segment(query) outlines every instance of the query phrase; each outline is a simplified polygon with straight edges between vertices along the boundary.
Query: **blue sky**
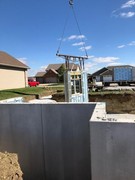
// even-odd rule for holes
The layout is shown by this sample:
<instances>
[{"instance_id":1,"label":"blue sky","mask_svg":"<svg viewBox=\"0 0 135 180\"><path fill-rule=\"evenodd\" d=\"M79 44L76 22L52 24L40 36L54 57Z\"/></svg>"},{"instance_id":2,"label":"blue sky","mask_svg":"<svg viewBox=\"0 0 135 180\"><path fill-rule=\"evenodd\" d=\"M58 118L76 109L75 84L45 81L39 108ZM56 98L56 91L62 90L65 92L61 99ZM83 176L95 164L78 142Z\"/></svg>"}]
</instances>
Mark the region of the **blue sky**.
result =
<instances>
[{"instance_id":1,"label":"blue sky","mask_svg":"<svg viewBox=\"0 0 135 180\"><path fill-rule=\"evenodd\" d=\"M100 68L112 65L117 65L126 64L135 65L135 0L104 0L100 1L90 0L74 0L74 8L82 34L82 39L80 36L70 6L69 8L68 0L0 0L0 50L4 51L25 63L31 68L29 71L29 75L35 75L37 71L42 71L48 64L55 63L62 63L65 61L55 56L59 45L67 15L69 12L69 17L61 47L60 53L81 56L85 55L85 54L81 45L85 42L85 46L90 59L85 62L86 70L90 73L94 72Z\"/></svg>"}]
</instances>

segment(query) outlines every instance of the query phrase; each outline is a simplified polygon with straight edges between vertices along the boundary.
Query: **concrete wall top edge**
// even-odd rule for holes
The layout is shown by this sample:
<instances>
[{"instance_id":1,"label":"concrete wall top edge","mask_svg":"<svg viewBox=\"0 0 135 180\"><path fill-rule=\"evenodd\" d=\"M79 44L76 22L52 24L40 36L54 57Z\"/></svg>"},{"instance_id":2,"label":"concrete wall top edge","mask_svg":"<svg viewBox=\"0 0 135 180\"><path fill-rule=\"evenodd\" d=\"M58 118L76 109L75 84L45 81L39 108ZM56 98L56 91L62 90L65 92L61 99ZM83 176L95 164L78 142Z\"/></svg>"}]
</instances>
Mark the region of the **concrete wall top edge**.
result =
<instances>
[{"instance_id":1,"label":"concrete wall top edge","mask_svg":"<svg viewBox=\"0 0 135 180\"><path fill-rule=\"evenodd\" d=\"M135 122L131 120L127 120L123 119L124 120L118 120L114 121L106 120L100 121L102 120L97 121L99 120L90 120L91 123L109 123L113 124L111 123L116 124L135 124Z\"/></svg>"},{"instance_id":2,"label":"concrete wall top edge","mask_svg":"<svg viewBox=\"0 0 135 180\"><path fill-rule=\"evenodd\" d=\"M106 114L106 116L102 117L104 116L97 117L96 116L94 120L92 117L91 122L95 122L108 123L108 122L111 123L133 123L134 125L135 121L135 115L133 114Z\"/></svg>"},{"instance_id":3,"label":"concrete wall top edge","mask_svg":"<svg viewBox=\"0 0 135 180\"><path fill-rule=\"evenodd\" d=\"M37 103L33 103L21 102L23 103L17 102L12 102L14 103L10 102L5 103L7 102L0 102L0 106L2 104L6 105L4 104L15 104L26 105L30 104L33 105L37 104L35 105L49 104L54 104L52 103L39 103L35 104ZM75 104L75 105L79 104L83 104L81 105L86 104L91 104L95 105L98 103L96 102L81 103L74 103L60 102L62 103L58 102L60 103L54 103L58 105L60 104L63 105L61 104L66 105L70 105L71 103L71 105Z\"/></svg>"}]
</instances>

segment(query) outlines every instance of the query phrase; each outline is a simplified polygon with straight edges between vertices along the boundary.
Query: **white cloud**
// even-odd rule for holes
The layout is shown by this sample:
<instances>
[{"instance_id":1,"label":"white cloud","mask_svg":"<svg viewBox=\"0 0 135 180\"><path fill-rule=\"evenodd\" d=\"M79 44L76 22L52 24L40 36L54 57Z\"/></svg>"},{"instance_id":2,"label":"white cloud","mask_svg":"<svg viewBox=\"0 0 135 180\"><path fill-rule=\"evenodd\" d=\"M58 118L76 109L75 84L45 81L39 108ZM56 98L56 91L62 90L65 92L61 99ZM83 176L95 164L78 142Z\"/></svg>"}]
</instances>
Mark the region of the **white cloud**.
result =
<instances>
[{"instance_id":1,"label":"white cloud","mask_svg":"<svg viewBox=\"0 0 135 180\"><path fill-rule=\"evenodd\" d=\"M116 47L120 49L121 48L123 48L127 45L120 45Z\"/></svg>"},{"instance_id":2,"label":"white cloud","mask_svg":"<svg viewBox=\"0 0 135 180\"><path fill-rule=\"evenodd\" d=\"M93 47L91 46L85 46L87 47L82 47L78 49L82 51L89 50Z\"/></svg>"},{"instance_id":3,"label":"white cloud","mask_svg":"<svg viewBox=\"0 0 135 180\"><path fill-rule=\"evenodd\" d=\"M45 71L47 67L47 65L42 66L40 67L40 71Z\"/></svg>"},{"instance_id":4,"label":"white cloud","mask_svg":"<svg viewBox=\"0 0 135 180\"><path fill-rule=\"evenodd\" d=\"M82 42L78 42L80 43L75 43L71 45L73 46L82 46L86 43Z\"/></svg>"},{"instance_id":5,"label":"white cloud","mask_svg":"<svg viewBox=\"0 0 135 180\"><path fill-rule=\"evenodd\" d=\"M72 35L67 38L69 40L73 40L84 39L86 37L83 35Z\"/></svg>"},{"instance_id":6,"label":"white cloud","mask_svg":"<svg viewBox=\"0 0 135 180\"><path fill-rule=\"evenodd\" d=\"M85 62L85 71L89 72L89 70L90 72L92 68L98 64L96 63L87 62L86 64Z\"/></svg>"},{"instance_id":7,"label":"white cloud","mask_svg":"<svg viewBox=\"0 0 135 180\"><path fill-rule=\"evenodd\" d=\"M77 39L77 36L76 35L72 35L67 38L69 40Z\"/></svg>"},{"instance_id":8,"label":"white cloud","mask_svg":"<svg viewBox=\"0 0 135 180\"><path fill-rule=\"evenodd\" d=\"M130 46L135 46L135 41L133 41L128 44Z\"/></svg>"},{"instance_id":9,"label":"white cloud","mask_svg":"<svg viewBox=\"0 0 135 180\"><path fill-rule=\"evenodd\" d=\"M123 12L118 15L121 17L126 18L130 18L134 16L135 16L135 12Z\"/></svg>"},{"instance_id":10,"label":"white cloud","mask_svg":"<svg viewBox=\"0 0 135 180\"><path fill-rule=\"evenodd\" d=\"M117 9L112 12L112 16L117 17L127 18L131 18L131 17L135 16L135 12L134 11L124 12L122 12L126 10L125 9L129 8L133 8L135 5L135 0L130 0L125 3L121 5L121 7Z\"/></svg>"},{"instance_id":11,"label":"white cloud","mask_svg":"<svg viewBox=\"0 0 135 180\"><path fill-rule=\"evenodd\" d=\"M119 59L118 57L96 57L98 58L94 58L93 61L99 63L112 63L116 61L116 60L120 60Z\"/></svg>"},{"instance_id":12,"label":"white cloud","mask_svg":"<svg viewBox=\"0 0 135 180\"><path fill-rule=\"evenodd\" d=\"M106 66L113 66L122 65L122 63L114 62L112 63L110 63Z\"/></svg>"},{"instance_id":13,"label":"white cloud","mask_svg":"<svg viewBox=\"0 0 135 180\"><path fill-rule=\"evenodd\" d=\"M38 71L39 70L32 69L28 69L28 76L30 77L31 76L35 76Z\"/></svg>"},{"instance_id":14,"label":"white cloud","mask_svg":"<svg viewBox=\"0 0 135 180\"><path fill-rule=\"evenodd\" d=\"M90 55L92 56L88 56L88 59L91 59L95 57L96 56Z\"/></svg>"},{"instance_id":15,"label":"white cloud","mask_svg":"<svg viewBox=\"0 0 135 180\"><path fill-rule=\"evenodd\" d=\"M118 49L123 48L127 46L135 46L135 41L131 41L131 42L125 45L124 44L122 45L117 46L117 48L120 48Z\"/></svg>"},{"instance_id":16,"label":"white cloud","mask_svg":"<svg viewBox=\"0 0 135 180\"><path fill-rule=\"evenodd\" d=\"M124 8L133 8L131 7L135 6L135 0L130 0L128 1L121 6L122 10Z\"/></svg>"},{"instance_id":17,"label":"white cloud","mask_svg":"<svg viewBox=\"0 0 135 180\"><path fill-rule=\"evenodd\" d=\"M38 73L36 72L45 72L45 71L47 67L47 65L44 65L39 68L35 69L28 69L28 76L34 76Z\"/></svg>"},{"instance_id":18,"label":"white cloud","mask_svg":"<svg viewBox=\"0 0 135 180\"><path fill-rule=\"evenodd\" d=\"M23 58L17 58L19 61L25 64L27 64L27 58L25 57L21 57Z\"/></svg>"},{"instance_id":19,"label":"white cloud","mask_svg":"<svg viewBox=\"0 0 135 180\"><path fill-rule=\"evenodd\" d=\"M79 40L86 39L85 35L71 35L71 36L63 38L59 38L56 40L60 41L64 41L62 42L74 40Z\"/></svg>"},{"instance_id":20,"label":"white cloud","mask_svg":"<svg viewBox=\"0 0 135 180\"><path fill-rule=\"evenodd\" d=\"M135 63L134 62L132 63L128 64L135 67Z\"/></svg>"},{"instance_id":21,"label":"white cloud","mask_svg":"<svg viewBox=\"0 0 135 180\"><path fill-rule=\"evenodd\" d=\"M122 64L116 61L120 59L117 57L100 57L90 56L91 59L87 61L85 61L85 70L90 73L93 73L102 68L102 66L111 66L116 65L120 65ZM101 64L103 63L104 65Z\"/></svg>"}]
</instances>

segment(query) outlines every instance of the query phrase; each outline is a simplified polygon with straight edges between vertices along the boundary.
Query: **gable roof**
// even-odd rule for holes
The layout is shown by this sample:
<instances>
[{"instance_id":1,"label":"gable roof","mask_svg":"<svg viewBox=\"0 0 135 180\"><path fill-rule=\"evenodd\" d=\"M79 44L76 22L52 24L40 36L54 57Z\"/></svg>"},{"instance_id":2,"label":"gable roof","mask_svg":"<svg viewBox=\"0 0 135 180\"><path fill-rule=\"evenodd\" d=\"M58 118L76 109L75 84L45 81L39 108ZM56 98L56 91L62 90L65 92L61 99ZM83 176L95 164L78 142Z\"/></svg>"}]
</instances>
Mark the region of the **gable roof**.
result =
<instances>
[{"instance_id":1,"label":"gable roof","mask_svg":"<svg viewBox=\"0 0 135 180\"><path fill-rule=\"evenodd\" d=\"M38 73L34 76L37 77L42 77L47 73L45 72L36 72Z\"/></svg>"},{"instance_id":2,"label":"gable roof","mask_svg":"<svg viewBox=\"0 0 135 180\"><path fill-rule=\"evenodd\" d=\"M58 70L62 65L62 63L60 64L49 64L46 69L46 70L55 69L53 70Z\"/></svg>"},{"instance_id":3,"label":"gable roof","mask_svg":"<svg viewBox=\"0 0 135 180\"><path fill-rule=\"evenodd\" d=\"M50 72L51 70L54 74L58 75L58 72L53 69L49 69L46 73L47 76Z\"/></svg>"},{"instance_id":4,"label":"gable roof","mask_svg":"<svg viewBox=\"0 0 135 180\"><path fill-rule=\"evenodd\" d=\"M58 72L53 69L49 69L52 71L56 74L58 74Z\"/></svg>"},{"instance_id":5,"label":"gable roof","mask_svg":"<svg viewBox=\"0 0 135 180\"><path fill-rule=\"evenodd\" d=\"M63 63L60 64L49 64L46 69L48 71L50 69L54 69L56 72L63 64L65 68L65 64ZM78 67L79 69L79 65L78 64L70 63L69 66L70 71L72 69L73 70L77 70Z\"/></svg>"},{"instance_id":6,"label":"gable roof","mask_svg":"<svg viewBox=\"0 0 135 180\"><path fill-rule=\"evenodd\" d=\"M109 66L106 68L111 69L117 68L128 67L134 67L130 65L117 65L115 66Z\"/></svg>"},{"instance_id":7,"label":"gable roof","mask_svg":"<svg viewBox=\"0 0 135 180\"><path fill-rule=\"evenodd\" d=\"M99 76L103 73L108 70L105 66L104 68L100 69L91 75L94 76Z\"/></svg>"},{"instance_id":8,"label":"gable roof","mask_svg":"<svg viewBox=\"0 0 135 180\"><path fill-rule=\"evenodd\" d=\"M100 74L103 75L111 75L112 77L113 73L113 70L111 69L109 69Z\"/></svg>"},{"instance_id":9,"label":"gable roof","mask_svg":"<svg viewBox=\"0 0 135 180\"><path fill-rule=\"evenodd\" d=\"M12 67L16 67L25 69L29 69L29 67L18 60L5 52L1 51L0 52L0 65Z\"/></svg>"}]
</instances>

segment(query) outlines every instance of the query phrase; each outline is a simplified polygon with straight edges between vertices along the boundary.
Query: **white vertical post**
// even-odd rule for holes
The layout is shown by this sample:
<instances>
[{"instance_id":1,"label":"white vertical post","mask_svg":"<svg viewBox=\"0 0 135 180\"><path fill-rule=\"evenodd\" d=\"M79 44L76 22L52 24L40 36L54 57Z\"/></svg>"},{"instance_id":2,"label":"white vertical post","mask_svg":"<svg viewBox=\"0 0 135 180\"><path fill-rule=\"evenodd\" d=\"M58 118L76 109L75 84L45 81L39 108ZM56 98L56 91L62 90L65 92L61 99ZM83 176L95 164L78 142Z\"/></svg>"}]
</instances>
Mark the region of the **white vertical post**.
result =
<instances>
[{"instance_id":1,"label":"white vertical post","mask_svg":"<svg viewBox=\"0 0 135 180\"><path fill-rule=\"evenodd\" d=\"M88 98L88 86L87 77L87 73L84 71L82 71L81 75L82 89L83 98L83 102L88 102L89 101Z\"/></svg>"}]
</instances>

